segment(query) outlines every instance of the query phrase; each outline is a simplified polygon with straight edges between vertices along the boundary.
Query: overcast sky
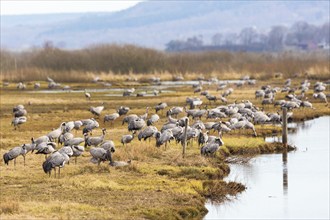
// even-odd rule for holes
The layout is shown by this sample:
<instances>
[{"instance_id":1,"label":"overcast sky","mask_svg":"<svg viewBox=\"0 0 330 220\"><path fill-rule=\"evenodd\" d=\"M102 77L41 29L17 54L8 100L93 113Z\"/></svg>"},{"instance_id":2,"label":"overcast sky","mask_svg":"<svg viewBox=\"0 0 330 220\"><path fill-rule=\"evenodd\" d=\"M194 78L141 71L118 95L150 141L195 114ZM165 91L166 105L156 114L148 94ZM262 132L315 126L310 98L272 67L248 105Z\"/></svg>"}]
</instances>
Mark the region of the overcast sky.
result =
<instances>
[{"instance_id":1,"label":"overcast sky","mask_svg":"<svg viewBox=\"0 0 330 220\"><path fill-rule=\"evenodd\" d=\"M7 15L30 14L53 13L80 12L102 12L117 11L122 10L135 5L142 1L120 0L122 1L116 0L90 1L72 0L40 0L36 1L24 0L1 0L1 15Z\"/></svg>"}]
</instances>

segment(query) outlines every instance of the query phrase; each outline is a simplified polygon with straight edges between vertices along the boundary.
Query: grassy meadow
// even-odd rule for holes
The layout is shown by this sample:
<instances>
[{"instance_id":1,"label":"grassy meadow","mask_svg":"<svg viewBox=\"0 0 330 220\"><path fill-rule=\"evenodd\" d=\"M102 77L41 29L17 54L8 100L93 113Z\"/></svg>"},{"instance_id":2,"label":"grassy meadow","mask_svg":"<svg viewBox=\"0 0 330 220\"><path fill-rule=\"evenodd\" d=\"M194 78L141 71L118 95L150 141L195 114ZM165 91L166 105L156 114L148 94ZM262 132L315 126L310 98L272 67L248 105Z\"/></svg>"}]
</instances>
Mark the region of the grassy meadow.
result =
<instances>
[{"instance_id":1,"label":"grassy meadow","mask_svg":"<svg viewBox=\"0 0 330 220\"><path fill-rule=\"evenodd\" d=\"M154 113L153 107L160 102L165 102L170 106L184 106L186 96L200 96L193 93L191 86L174 87L165 88L171 92L164 92L156 96L137 97L107 96L108 92L91 92L92 100L85 100L83 89L105 88L98 84L90 82L96 76L106 80L112 80L112 88L135 88L139 91L141 85L148 87L148 83L126 82L124 76L89 73L87 83L68 82L63 84L70 85L73 90L59 93L42 93L47 87L47 82L41 80L41 89L33 90L34 81L30 81L25 90L18 91L15 82L6 87L1 84L0 141L0 154L2 155L13 147L30 142L31 136L36 138L48 133L54 128L58 128L61 122L85 119L94 117L88 110L90 106L99 106L104 102L105 107L99 119L100 128L93 130L93 136L101 135L101 128L107 128L106 140L113 140L117 147L112 159L118 161L132 160L131 165L124 167L110 167L107 162L98 166L90 162L91 157L87 148L83 156L78 158L76 165L73 160L61 170L61 178L48 177L42 170L44 156L30 153L26 156L26 166L23 166L23 158L19 157L15 168L12 160L7 167L1 158L0 171L0 219L186 219L201 219L208 212L204 206L205 201L210 198L218 202L225 200L228 194L234 195L245 189L243 185L236 183L228 183L221 180L231 171L225 159L233 155L253 155L261 153L281 152L281 145L265 143L264 137L281 134L281 127L272 125L256 126L258 137L254 138L251 132L236 131L223 135L224 144L215 157L202 157L196 141L187 146L187 156L182 158L182 146L171 141L168 149L156 148L154 138L150 142L138 141L137 136L126 148L120 144L121 136L129 133L126 125L121 125L122 116L116 120L113 126L103 123L103 115L114 113L119 106L129 106L133 114L142 115L145 111L146 106L150 106L149 115ZM229 103L248 99L261 108L261 100L254 99L254 91L264 85L283 86L284 78L272 78L258 80L256 85L245 85L241 88L231 85L235 92L227 98ZM323 115L330 115L330 109L322 103L312 98L312 90L306 94L316 109L294 109L293 120L298 121ZM28 111L28 121L17 130L11 126L12 108L22 103ZM144 76L131 74L139 79L157 76L164 80L174 78L170 73L164 73ZM216 91L216 85L204 85L203 89L214 95L219 95L223 91ZM166 121L165 112L159 112L161 120L155 124L159 129ZM220 101L210 103L203 97L204 104L209 108L221 105ZM272 106L265 106L265 112L275 112L280 109ZM304 78L293 79L293 85L298 86ZM278 93L275 99L283 99L286 93ZM73 135L83 137L81 129ZM243 74L225 75L239 78ZM200 74L187 74L192 79ZM210 76L223 77L214 73ZM83 91L73 92L78 89ZM184 117L183 113L178 117Z\"/></svg>"}]
</instances>

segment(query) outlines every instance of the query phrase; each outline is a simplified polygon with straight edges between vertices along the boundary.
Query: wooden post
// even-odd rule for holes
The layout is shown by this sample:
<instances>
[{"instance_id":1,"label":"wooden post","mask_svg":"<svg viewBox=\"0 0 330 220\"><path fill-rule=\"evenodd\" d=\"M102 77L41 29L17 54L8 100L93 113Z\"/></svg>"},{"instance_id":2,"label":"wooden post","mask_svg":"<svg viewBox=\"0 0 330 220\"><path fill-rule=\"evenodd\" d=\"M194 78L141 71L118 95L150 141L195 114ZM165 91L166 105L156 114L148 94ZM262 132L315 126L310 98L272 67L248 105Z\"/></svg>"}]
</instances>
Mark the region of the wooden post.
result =
<instances>
[{"instance_id":1,"label":"wooden post","mask_svg":"<svg viewBox=\"0 0 330 220\"><path fill-rule=\"evenodd\" d=\"M287 125L287 108L284 107L283 109L282 122L282 143L285 148L287 148L287 136L288 132Z\"/></svg>"},{"instance_id":2,"label":"wooden post","mask_svg":"<svg viewBox=\"0 0 330 220\"><path fill-rule=\"evenodd\" d=\"M188 116L185 120L185 126L184 133L183 148L182 157L185 158L186 147L187 143L187 130L189 121Z\"/></svg>"}]
</instances>

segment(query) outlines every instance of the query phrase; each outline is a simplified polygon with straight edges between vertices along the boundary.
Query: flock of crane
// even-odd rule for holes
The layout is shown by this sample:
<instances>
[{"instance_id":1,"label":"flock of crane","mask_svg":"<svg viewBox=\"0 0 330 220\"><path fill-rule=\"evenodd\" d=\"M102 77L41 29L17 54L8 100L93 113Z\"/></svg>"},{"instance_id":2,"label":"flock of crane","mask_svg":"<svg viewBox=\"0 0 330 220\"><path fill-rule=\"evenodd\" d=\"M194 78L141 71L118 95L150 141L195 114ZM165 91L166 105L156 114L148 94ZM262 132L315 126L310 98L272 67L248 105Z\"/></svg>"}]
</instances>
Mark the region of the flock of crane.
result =
<instances>
[{"instance_id":1,"label":"flock of crane","mask_svg":"<svg viewBox=\"0 0 330 220\"><path fill-rule=\"evenodd\" d=\"M254 124L281 124L281 116L278 112L274 113L266 113L248 100L228 104L227 97L234 92L233 88L226 89L228 84L219 82L217 90L225 90L220 96L211 95L207 90L203 90L203 82L193 85L194 94L199 93L211 102L220 100L222 104L211 109L201 109L203 102L201 97L186 97L186 106L175 106L169 107L164 101L153 107L155 113L149 114L151 107L147 107L144 115L128 114L131 110L126 106L121 106L112 114L103 115L103 123L110 122L112 127L115 120L122 119L122 126L127 125L127 130L132 133L122 135L121 140L123 146L132 142L137 135L139 141L145 141L154 137L156 147L164 146L165 150L171 141L183 144L187 141L188 143L196 139L202 155L207 156L214 155L224 143L222 139L222 134L237 130L247 129L252 131L253 136L258 136ZM112 155L115 151L115 143L111 140L106 140L107 131L103 127L101 136L92 136L93 130L101 127L96 119L100 119L104 106L97 107L90 107L89 111L93 114L94 118L59 123L59 127L40 137L31 139L31 143L21 145L13 148L3 155L4 162L8 165L10 160L14 160L14 165L18 156L23 156L25 166L25 157L29 151L46 155L42 166L45 173L51 174L52 169L58 168L58 177L62 167L69 162L72 156L77 163L77 157L81 156L88 147L91 158L91 162L99 164L108 160L111 166L121 165L112 159ZM291 110L295 108L313 108L312 104L306 99L305 94L310 88L310 83L307 79L297 88L291 87L291 80L287 79L282 88L263 85L260 90L255 91L255 97L261 100L262 106L272 105ZM16 127L26 122L26 111L23 105L18 105L13 108L14 117L12 124ZM319 99L328 104L327 97L324 93L327 84L320 82L314 84L314 98ZM158 131L156 125L160 119L159 111L163 112L165 109L167 120ZM237 88L247 83L252 85L256 82L249 79L245 79L236 84ZM276 100L276 95L279 91L287 93L286 100ZM72 130L82 130L83 137L76 137L72 134ZM85 99L91 99L91 94L85 90ZM125 91L124 96L130 95L135 92L132 89L129 93ZM49 82L52 86L55 82L49 78ZM216 134L215 136L208 134L213 130ZM203 122L202 118L214 120ZM292 117L292 111L287 117ZM193 121L189 124L189 118ZM180 114L185 116L179 118Z\"/></svg>"}]
</instances>

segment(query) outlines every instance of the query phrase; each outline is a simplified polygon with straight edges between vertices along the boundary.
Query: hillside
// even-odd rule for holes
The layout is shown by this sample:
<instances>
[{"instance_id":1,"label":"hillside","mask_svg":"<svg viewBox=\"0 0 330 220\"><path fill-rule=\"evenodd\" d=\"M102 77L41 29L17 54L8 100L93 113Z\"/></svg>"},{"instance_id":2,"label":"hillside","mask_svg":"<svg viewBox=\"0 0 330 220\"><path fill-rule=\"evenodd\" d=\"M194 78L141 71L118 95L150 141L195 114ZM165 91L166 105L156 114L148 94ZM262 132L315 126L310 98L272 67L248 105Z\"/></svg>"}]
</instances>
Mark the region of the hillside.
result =
<instances>
[{"instance_id":1,"label":"hillside","mask_svg":"<svg viewBox=\"0 0 330 220\"><path fill-rule=\"evenodd\" d=\"M211 36L218 32L226 33L237 32L243 28L253 26L260 30L268 31L273 25L284 25L288 26L298 21L306 21L313 24L321 24L329 20L329 1L323 1L260 1L256 2L246 1L173 1L149 1L140 3L128 9L114 13L60 14L1 16L1 47L9 49L24 49L42 45L46 41L51 41L58 47L71 49L80 48L99 43L128 43L160 49L164 49L166 43L174 39L183 39L196 35L202 35L205 42L210 41Z\"/></svg>"}]
</instances>

